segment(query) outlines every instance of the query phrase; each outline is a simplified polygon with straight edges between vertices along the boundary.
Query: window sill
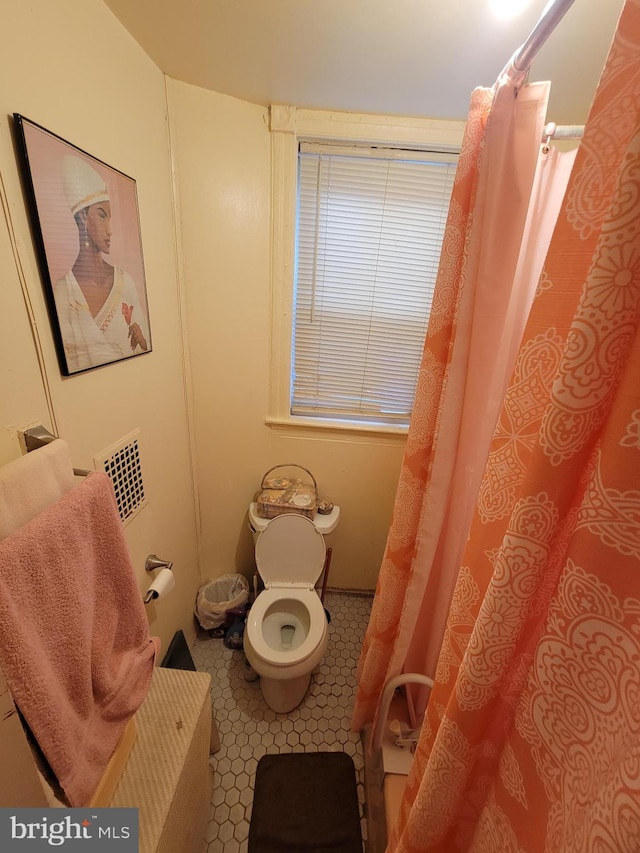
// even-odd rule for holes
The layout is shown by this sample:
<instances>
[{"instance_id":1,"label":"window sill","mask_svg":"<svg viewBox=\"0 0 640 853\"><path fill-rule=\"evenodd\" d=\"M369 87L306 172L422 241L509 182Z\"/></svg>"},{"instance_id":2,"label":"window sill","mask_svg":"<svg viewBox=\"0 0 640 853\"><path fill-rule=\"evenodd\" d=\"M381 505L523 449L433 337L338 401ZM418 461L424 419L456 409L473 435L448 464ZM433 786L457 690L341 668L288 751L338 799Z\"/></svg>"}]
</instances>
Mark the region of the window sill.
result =
<instances>
[{"instance_id":1,"label":"window sill","mask_svg":"<svg viewBox=\"0 0 640 853\"><path fill-rule=\"evenodd\" d=\"M407 437L408 427L388 424L363 423L352 421L307 418L290 416L291 417L282 417L266 416L265 423L269 426L277 429L306 431L315 430L366 435L375 435L403 439Z\"/></svg>"}]
</instances>

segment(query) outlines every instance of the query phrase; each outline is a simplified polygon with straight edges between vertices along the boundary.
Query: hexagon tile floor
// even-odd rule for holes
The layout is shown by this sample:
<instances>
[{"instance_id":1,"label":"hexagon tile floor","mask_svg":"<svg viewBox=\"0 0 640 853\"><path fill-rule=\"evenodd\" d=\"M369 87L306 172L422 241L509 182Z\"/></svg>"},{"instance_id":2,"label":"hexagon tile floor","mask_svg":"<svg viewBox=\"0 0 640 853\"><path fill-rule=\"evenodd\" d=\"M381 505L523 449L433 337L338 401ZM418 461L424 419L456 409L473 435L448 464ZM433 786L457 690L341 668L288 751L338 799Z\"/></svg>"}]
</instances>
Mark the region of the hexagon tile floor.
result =
<instances>
[{"instance_id":1,"label":"hexagon tile floor","mask_svg":"<svg viewBox=\"0 0 640 853\"><path fill-rule=\"evenodd\" d=\"M259 758L268 753L328 751L343 751L352 756L356 768L363 840L366 836L366 824L362 816L364 798L362 750L359 735L350 732L350 720L356 689L356 667L373 600L373 596L327 592L324 603L331 616L327 652L322 663L314 672L310 688L301 705L288 714L277 714L264 703L258 680L249 683L244 679L245 668L243 652L227 650L220 639L212 639L205 631L200 633L191 652L197 669L210 672L212 677L212 707L221 741L221 748L211 759L214 772L212 804L207 834L207 853L246 853L255 773Z\"/></svg>"}]
</instances>

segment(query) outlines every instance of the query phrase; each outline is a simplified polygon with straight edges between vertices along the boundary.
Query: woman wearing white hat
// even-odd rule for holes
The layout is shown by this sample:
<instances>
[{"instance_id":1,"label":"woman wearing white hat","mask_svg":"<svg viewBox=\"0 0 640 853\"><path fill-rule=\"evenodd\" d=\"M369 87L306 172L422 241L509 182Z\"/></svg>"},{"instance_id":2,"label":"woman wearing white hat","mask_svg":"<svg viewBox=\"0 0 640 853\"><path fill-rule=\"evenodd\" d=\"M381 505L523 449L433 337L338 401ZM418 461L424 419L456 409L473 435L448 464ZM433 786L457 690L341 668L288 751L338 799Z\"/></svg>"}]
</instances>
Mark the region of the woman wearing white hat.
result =
<instances>
[{"instance_id":1,"label":"woman wearing white hat","mask_svg":"<svg viewBox=\"0 0 640 853\"><path fill-rule=\"evenodd\" d=\"M103 255L108 255L111 249L111 203L105 181L84 159L68 155L63 162L63 181L66 198L79 230L79 252L72 269L54 285L54 295L68 369L72 373L118 360L147 350L149 337L146 315L140 306L135 283L125 271L106 262Z\"/></svg>"}]
</instances>

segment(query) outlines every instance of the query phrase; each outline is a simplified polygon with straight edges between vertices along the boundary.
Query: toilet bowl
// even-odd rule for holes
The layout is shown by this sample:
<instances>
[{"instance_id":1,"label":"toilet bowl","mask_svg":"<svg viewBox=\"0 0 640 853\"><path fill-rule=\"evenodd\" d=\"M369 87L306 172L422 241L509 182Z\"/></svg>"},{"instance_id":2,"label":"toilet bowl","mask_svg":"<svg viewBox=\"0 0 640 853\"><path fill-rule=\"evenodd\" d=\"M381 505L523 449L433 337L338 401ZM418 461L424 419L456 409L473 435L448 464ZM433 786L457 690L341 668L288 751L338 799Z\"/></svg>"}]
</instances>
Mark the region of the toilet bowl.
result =
<instances>
[{"instance_id":1,"label":"toilet bowl","mask_svg":"<svg viewBox=\"0 0 640 853\"><path fill-rule=\"evenodd\" d=\"M286 713L296 707L303 699L309 686L312 671L320 663L326 650L328 631L326 614L314 586L323 571L326 552L324 539L310 520L300 515L286 514L274 518L257 539L255 548L256 566L266 587L257 597L248 614L244 635L244 650L249 663L260 676L260 684L265 701L276 713Z\"/></svg>"}]
</instances>

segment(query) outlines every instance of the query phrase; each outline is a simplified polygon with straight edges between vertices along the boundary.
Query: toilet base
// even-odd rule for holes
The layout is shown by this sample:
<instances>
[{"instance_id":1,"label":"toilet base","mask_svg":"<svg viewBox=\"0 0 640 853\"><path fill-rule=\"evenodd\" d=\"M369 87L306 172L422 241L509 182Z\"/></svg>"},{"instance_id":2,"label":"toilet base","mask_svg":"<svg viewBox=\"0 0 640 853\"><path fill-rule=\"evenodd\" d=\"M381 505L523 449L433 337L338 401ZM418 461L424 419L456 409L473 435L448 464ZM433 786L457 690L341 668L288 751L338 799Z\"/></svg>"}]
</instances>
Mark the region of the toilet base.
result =
<instances>
[{"instance_id":1,"label":"toilet base","mask_svg":"<svg viewBox=\"0 0 640 853\"><path fill-rule=\"evenodd\" d=\"M311 673L306 674L292 679L275 679L263 676L260 677L260 684L263 696L269 707L277 713L287 713L297 707L305 697L311 680Z\"/></svg>"}]
</instances>

